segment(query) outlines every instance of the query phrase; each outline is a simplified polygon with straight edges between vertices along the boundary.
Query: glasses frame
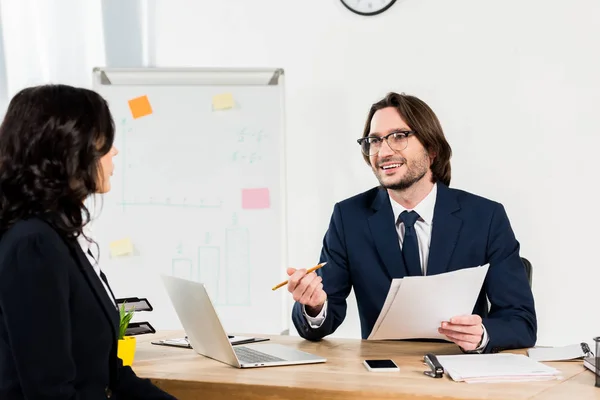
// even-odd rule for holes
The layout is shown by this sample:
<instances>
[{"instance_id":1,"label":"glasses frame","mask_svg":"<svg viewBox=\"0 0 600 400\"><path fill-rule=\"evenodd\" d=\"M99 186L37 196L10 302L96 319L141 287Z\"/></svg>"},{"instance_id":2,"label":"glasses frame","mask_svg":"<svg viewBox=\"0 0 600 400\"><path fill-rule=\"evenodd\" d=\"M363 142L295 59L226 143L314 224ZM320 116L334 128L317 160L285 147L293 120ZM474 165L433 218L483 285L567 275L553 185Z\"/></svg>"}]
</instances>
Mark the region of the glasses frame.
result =
<instances>
[{"instance_id":1,"label":"glasses frame","mask_svg":"<svg viewBox=\"0 0 600 400\"><path fill-rule=\"evenodd\" d=\"M358 145L359 144L361 148L361 152L366 156L372 156L378 154L381 149L381 146L378 151L372 154L368 154L363 151L363 142L369 139L378 139L382 144L384 140L391 149L396 152L401 151L407 148L408 144L408 140L406 139L406 144L404 148L400 149L396 149L389 145L388 140L390 136L395 135L401 134L407 139L410 135L414 135L417 133L411 130L407 131L400 130L394 131L382 137L370 136L363 137L357 140Z\"/></svg>"}]
</instances>

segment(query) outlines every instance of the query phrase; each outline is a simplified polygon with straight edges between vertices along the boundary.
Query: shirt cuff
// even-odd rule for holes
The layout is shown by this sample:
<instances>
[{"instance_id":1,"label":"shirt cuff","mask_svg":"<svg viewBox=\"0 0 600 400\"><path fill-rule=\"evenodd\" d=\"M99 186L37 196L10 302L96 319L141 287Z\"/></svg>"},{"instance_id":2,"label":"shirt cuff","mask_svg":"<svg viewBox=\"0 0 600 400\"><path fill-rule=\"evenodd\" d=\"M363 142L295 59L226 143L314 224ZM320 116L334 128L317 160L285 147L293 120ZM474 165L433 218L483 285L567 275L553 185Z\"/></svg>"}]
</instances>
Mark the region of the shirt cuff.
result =
<instances>
[{"instance_id":1,"label":"shirt cuff","mask_svg":"<svg viewBox=\"0 0 600 400\"><path fill-rule=\"evenodd\" d=\"M325 302L321 310L317 316L313 317L309 316L306 312L305 305L302 305L302 311L304 316L309 324L311 328L315 329L320 327L323 323L326 317L327 305L327 300L325 300Z\"/></svg>"},{"instance_id":2,"label":"shirt cuff","mask_svg":"<svg viewBox=\"0 0 600 400\"><path fill-rule=\"evenodd\" d=\"M482 339L481 341L481 345L477 348L474 350L479 353L483 352L483 351L489 342L489 337L487 333L487 331L484 325L482 323L483 333Z\"/></svg>"}]
</instances>

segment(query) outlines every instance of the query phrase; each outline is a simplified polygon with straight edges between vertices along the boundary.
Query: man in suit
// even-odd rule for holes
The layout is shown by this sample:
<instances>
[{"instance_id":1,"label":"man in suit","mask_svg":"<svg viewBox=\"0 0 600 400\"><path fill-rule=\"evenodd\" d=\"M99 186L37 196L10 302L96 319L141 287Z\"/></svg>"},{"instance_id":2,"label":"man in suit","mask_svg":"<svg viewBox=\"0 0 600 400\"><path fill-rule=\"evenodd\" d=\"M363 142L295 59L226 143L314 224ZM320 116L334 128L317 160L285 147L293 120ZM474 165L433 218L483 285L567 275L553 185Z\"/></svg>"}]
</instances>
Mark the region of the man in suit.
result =
<instances>
[{"instance_id":1,"label":"man in suit","mask_svg":"<svg viewBox=\"0 0 600 400\"><path fill-rule=\"evenodd\" d=\"M437 117L427 104L414 96L392 93L371 106L362 137L358 140L365 160L379 181L380 186L337 203L323 242L321 261L328 265L308 275L305 270L288 269L289 279L288 288L295 301L292 315L295 326L301 336L310 340L318 340L334 332L344 320L347 306L346 299L353 287L356 295L363 339L368 337L384 304L392 279L418 275L434 275L459 269L489 264L489 268L482 290L471 315L457 315L441 323L438 331L466 352L489 353L505 349L530 347L536 343L537 323L533 297L519 251L520 246L514 235L503 206L496 202L459 190L449 188L451 173L450 162L451 150ZM492 306L488 312L488 298Z\"/></svg>"}]
</instances>

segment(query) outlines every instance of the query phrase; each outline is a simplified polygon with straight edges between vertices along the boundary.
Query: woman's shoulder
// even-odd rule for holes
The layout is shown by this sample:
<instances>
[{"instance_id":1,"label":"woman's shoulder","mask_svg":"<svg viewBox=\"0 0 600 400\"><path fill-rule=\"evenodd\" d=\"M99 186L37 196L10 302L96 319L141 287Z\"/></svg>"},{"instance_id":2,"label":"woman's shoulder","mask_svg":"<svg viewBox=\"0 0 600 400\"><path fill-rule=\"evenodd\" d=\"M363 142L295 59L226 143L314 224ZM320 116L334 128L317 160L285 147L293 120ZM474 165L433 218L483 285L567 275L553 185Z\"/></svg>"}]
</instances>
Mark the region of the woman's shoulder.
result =
<instances>
[{"instance_id":1,"label":"woman's shoulder","mask_svg":"<svg viewBox=\"0 0 600 400\"><path fill-rule=\"evenodd\" d=\"M22 244L23 242L43 240L56 245L64 243L60 235L50 224L40 217L32 217L27 219L19 220L6 231L2 234L2 238L0 240L0 251L7 246L11 247L17 244Z\"/></svg>"},{"instance_id":2,"label":"woman's shoulder","mask_svg":"<svg viewBox=\"0 0 600 400\"><path fill-rule=\"evenodd\" d=\"M35 274L41 279L46 279L49 273L57 273L66 269L57 267L68 265L65 260L72 259L71 253L67 244L53 227L42 219L37 217L28 218L17 222L4 232L0 240L0 280L7 282L21 274ZM48 264L53 264L56 268L44 269L39 267Z\"/></svg>"}]
</instances>

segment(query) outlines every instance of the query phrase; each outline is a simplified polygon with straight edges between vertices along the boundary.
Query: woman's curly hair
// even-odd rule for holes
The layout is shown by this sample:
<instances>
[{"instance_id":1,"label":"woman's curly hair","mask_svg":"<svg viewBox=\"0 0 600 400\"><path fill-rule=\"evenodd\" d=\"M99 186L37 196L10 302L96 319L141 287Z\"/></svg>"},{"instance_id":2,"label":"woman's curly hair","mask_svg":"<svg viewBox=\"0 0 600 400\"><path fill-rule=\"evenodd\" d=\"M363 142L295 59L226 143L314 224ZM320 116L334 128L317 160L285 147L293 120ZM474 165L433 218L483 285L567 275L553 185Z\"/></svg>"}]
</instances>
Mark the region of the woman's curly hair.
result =
<instances>
[{"instance_id":1,"label":"woman's curly hair","mask_svg":"<svg viewBox=\"0 0 600 400\"><path fill-rule=\"evenodd\" d=\"M87 197L97 192L102 174L100 159L112 149L115 134L114 123L107 103L100 95L91 90L64 85L44 85L24 89L15 95L9 105L4 119L0 127L0 233L5 232L18 221L36 216L46 219L64 237L73 238L83 234L83 227L90 221L90 213L84 203Z\"/></svg>"}]
</instances>

